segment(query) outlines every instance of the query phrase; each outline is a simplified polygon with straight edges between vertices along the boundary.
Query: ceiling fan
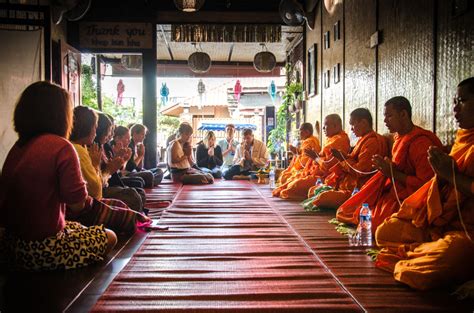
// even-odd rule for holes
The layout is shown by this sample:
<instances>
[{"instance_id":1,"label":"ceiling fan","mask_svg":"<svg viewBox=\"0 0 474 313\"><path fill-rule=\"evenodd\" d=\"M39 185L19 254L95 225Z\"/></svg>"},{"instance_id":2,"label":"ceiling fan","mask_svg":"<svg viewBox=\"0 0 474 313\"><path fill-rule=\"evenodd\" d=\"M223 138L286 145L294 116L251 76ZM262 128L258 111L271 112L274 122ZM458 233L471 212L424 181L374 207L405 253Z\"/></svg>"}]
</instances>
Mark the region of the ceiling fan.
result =
<instances>
[{"instance_id":1,"label":"ceiling fan","mask_svg":"<svg viewBox=\"0 0 474 313\"><path fill-rule=\"evenodd\" d=\"M285 24L292 26L299 26L305 23L311 31L314 27L315 21L315 8L319 0L281 0L279 7L279 13Z\"/></svg>"},{"instance_id":2,"label":"ceiling fan","mask_svg":"<svg viewBox=\"0 0 474 313\"><path fill-rule=\"evenodd\" d=\"M55 24L59 24L63 19L67 19L69 21L75 21L79 20L86 14L89 9L91 5L92 0L54 0L51 2L52 6L52 19Z\"/></svg>"}]
</instances>

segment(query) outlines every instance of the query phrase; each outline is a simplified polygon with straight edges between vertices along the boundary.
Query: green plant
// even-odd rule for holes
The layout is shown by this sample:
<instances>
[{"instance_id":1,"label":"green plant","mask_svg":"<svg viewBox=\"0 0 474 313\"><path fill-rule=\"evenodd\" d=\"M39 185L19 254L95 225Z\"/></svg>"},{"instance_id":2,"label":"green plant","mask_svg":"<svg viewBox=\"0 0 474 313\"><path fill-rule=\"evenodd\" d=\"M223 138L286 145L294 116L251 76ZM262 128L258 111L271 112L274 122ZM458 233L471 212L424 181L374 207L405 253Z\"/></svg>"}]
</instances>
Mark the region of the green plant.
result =
<instances>
[{"instance_id":1,"label":"green plant","mask_svg":"<svg viewBox=\"0 0 474 313\"><path fill-rule=\"evenodd\" d=\"M283 100L277 112L276 117L276 121L275 128L270 131L267 143L267 146L271 154L278 154L285 151L286 142L287 134L287 125L288 121L292 118L292 114L289 113L289 108L295 104L297 100L302 100L303 90L303 84L299 82L294 81L293 82L289 74L285 87L285 91L283 96ZM290 65L286 66L287 73L292 73L292 69Z\"/></svg>"},{"instance_id":2,"label":"green plant","mask_svg":"<svg viewBox=\"0 0 474 313\"><path fill-rule=\"evenodd\" d=\"M112 116L118 125L126 125L134 123L141 123L142 117L141 107L137 109L132 103L116 105L114 100L106 95L102 95L102 112L109 114ZM93 75L91 67L88 65L83 64L81 67L81 87L82 105L88 106L97 110L99 109L98 105L97 96L96 85L93 79Z\"/></svg>"},{"instance_id":3,"label":"green plant","mask_svg":"<svg viewBox=\"0 0 474 313\"><path fill-rule=\"evenodd\" d=\"M160 114L157 119L157 123L158 133L164 133L168 136L172 135L172 134L176 133L180 123L180 120L176 117L169 116L163 115Z\"/></svg>"}]
</instances>

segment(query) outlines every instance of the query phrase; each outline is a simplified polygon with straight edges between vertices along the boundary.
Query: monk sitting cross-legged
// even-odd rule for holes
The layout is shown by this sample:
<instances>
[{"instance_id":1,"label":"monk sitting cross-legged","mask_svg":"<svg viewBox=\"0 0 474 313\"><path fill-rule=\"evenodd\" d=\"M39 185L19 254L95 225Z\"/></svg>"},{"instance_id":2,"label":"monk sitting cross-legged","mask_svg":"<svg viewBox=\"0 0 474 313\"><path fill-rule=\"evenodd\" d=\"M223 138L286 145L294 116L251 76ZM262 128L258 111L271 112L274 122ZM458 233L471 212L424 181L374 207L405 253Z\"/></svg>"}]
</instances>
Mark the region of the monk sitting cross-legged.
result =
<instances>
[{"instance_id":1,"label":"monk sitting cross-legged","mask_svg":"<svg viewBox=\"0 0 474 313\"><path fill-rule=\"evenodd\" d=\"M278 182L282 184L286 183L287 179L296 174L303 169L307 162L312 160L306 155L302 152L307 149L313 150L318 153L319 153L321 149L320 144L318 138L313 135L313 128L312 124L308 123L304 123L300 126L299 131L300 139L302 140L300 149L291 145L289 147L294 156L288 168L283 171L280 175Z\"/></svg>"},{"instance_id":2,"label":"monk sitting cross-legged","mask_svg":"<svg viewBox=\"0 0 474 313\"><path fill-rule=\"evenodd\" d=\"M388 152L387 142L385 138L374 131L372 116L369 110L364 108L359 108L351 112L349 122L352 131L359 139L352 152L348 155L342 151L333 149L332 154L339 162L330 169L330 173L325 180L325 185L335 188L315 195L315 190L320 186L312 186L308 193L308 197L312 198L312 202L313 207L335 208L339 207L342 203L348 199L355 188L361 188L364 183L372 176L372 157L375 155L386 156Z\"/></svg>"},{"instance_id":3,"label":"monk sitting cross-legged","mask_svg":"<svg viewBox=\"0 0 474 313\"><path fill-rule=\"evenodd\" d=\"M391 133L396 133L392 151L392 159L377 155L373 156L373 165L379 171L363 186L359 192L350 198L339 207L336 216L338 221L351 224L359 224L359 213L362 203L368 203L372 211L372 227L373 231L387 218L399 210L400 203L426 182L434 175L427 159L427 151L430 146L436 146L441 147L441 143L434 133L423 129L413 124L411 118L411 105L405 97L395 97L390 99L385 103L384 122Z\"/></svg>"},{"instance_id":4,"label":"monk sitting cross-legged","mask_svg":"<svg viewBox=\"0 0 474 313\"><path fill-rule=\"evenodd\" d=\"M455 142L449 156L436 147L429 147L429 161L436 175L412 195L403 202L399 212L383 223L376 232L377 244L383 248L377 259L376 266L394 273L395 279L414 288L424 290L436 287L460 283L474 278L474 199L474 76L458 84L457 94L454 100L454 108L455 118L459 126Z\"/></svg>"},{"instance_id":5,"label":"monk sitting cross-legged","mask_svg":"<svg viewBox=\"0 0 474 313\"><path fill-rule=\"evenodd\" d=\"M324 178L329 173L328 170L339 161L332 156L331 149L341 150L345 152L349 152L350 144L347 134L342 129L342 122L340 117L336 114L327 115L324 121L323 130L327 138L327 142L319 156L314 150L306 149L302 152L312 160L307 162L303 170L298 174L288 179L286 183L273 190L273 196L278 196L284 199L306 199L308 191L316 182L318 178Z\"/></svg>"}]
</instances>

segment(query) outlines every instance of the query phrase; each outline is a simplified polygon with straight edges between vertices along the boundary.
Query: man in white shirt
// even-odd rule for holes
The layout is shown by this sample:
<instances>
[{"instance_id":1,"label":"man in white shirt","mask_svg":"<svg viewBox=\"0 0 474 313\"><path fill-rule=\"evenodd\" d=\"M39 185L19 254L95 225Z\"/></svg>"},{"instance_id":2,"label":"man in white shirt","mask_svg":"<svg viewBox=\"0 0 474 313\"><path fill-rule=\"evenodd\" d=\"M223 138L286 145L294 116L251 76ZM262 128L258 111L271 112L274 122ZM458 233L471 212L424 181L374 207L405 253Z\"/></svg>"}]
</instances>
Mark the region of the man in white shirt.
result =
<instances>
[{"instance_id":1,"label":"man in white shirt","mask_svg":"<svg viewBox=\"0 0 474 313\"><path fill-rule=\"evenodd\" d=\"M234 139L235 127L233 124L227 124L225 130L226 134L226 138L219 141L218 144L222 151L223 159L223 163L220 170L224 173L234 164L233 161L237 147L239 143Z\"/></svg>"},{"instance_id":2,"label":"man in white shirt","mask_svg":"<svg viewBox=\"0 0 474 313\"><path fill-rule=\"evenodd\" d=\"M231 180L236 175L249 175L250 171L254 171L260 168L265 167L269 159L269 155L267 149L265 145L262 141L255 139L251 129L244 129L242 134L243 138L243 142L237 146L237 148L233 162L234 165L223 175L226 180Z\"/></svg>"}]
</instances>

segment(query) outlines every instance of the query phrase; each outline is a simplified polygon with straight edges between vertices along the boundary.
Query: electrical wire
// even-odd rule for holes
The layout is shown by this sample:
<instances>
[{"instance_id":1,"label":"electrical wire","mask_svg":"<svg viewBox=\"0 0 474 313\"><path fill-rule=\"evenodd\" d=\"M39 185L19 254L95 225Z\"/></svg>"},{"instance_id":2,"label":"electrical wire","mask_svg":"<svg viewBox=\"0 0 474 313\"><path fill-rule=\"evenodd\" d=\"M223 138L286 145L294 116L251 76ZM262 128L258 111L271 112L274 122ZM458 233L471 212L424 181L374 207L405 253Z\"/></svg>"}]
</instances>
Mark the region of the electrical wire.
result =
<instances>
[{"instance_id":1,"label":"electrical wire","mask_svg":"<svg viewBox=\"0 0 474 313\"><path fill-rule=\"evenodd\" d=\"M457 186L455 174L455 162L453 158L452 161L452 173L454 189L456 201L456 204L459 217L461 224L466 235L469 240L472 241L472 240L468 232L463 220L461 211L460 206L459 196L458 195Z\"/></svg>"},{"instance_id":2,"label":"electrical wire","mask_svg":"<svg viewBox=\"0 0 474 313\"><path fill-rule=\"evenodd\" d=\"M343 159L344 162L346 162L347 166L353 170L355 172L362 175L371 175L379 171L376 169L372 171L368 172L365 172L358 170L351 165L347 160L341 152L341 155Z\"/></svg>"},{"instance_id":3,"label":"electrical wire","mask_svg":"<svg viewBox=\"0 0 474 313\"><path fill-rule=\"evenodd\" d=\"M397 201L397 203L398 201L400 208L402 204L400 200L396 186L394 175L392 162L389 162L390 166L391 178L394 189L395 194Z\"/></svg>"}]
</instances>

